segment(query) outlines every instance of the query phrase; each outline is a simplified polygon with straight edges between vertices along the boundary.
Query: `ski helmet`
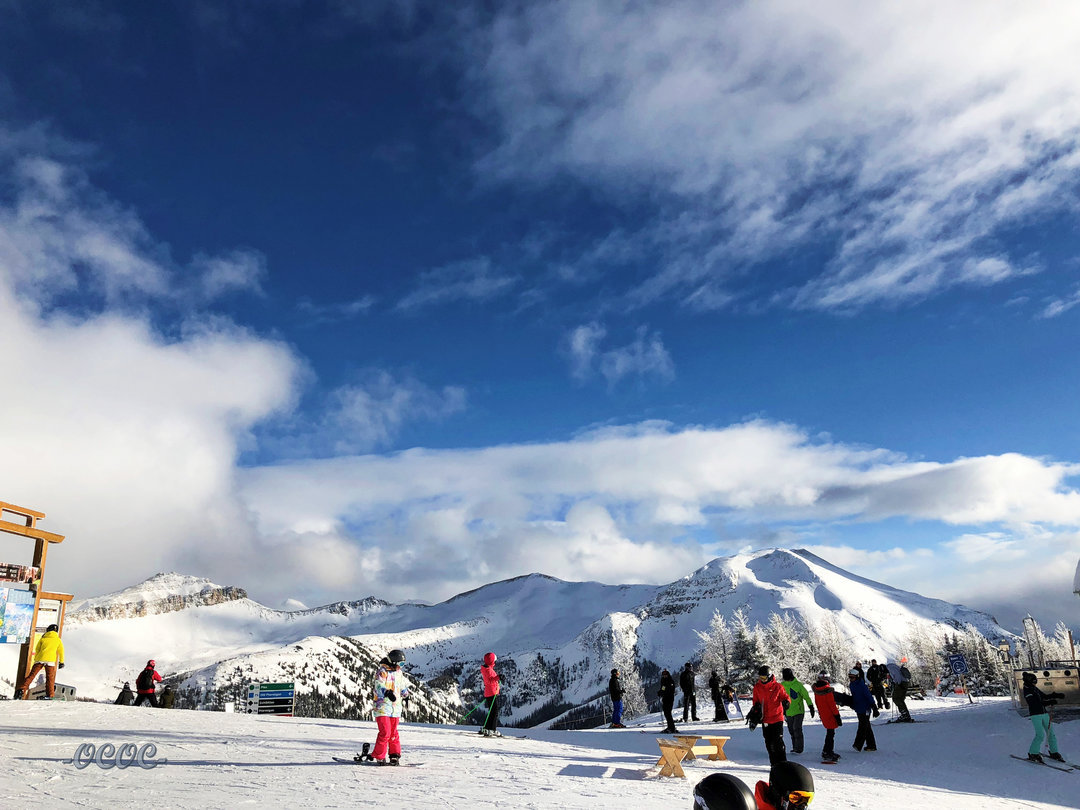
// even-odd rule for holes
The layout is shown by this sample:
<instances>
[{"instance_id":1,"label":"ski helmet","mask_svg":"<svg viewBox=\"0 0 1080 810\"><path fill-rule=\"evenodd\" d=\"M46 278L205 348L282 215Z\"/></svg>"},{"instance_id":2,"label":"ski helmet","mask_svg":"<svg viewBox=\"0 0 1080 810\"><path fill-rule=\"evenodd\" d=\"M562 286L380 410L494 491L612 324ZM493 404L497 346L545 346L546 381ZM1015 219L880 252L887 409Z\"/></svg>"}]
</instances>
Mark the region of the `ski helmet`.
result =
<instances>
[{"instance_id":1,"label":"ski helmet","mask_svg":"<svg viewBox=\"0 0 1080 810\"><path fill-rule=\"evenodd\" d=\"M1038 681L1036 674L1032 672L1024 672L1022 676L1023 682L1033 684Z\"/></svg>"},{"instance_id":2,"label":"ski helmet","mask_svg":"<svg viewBox=\"0 0 1080 810\"><path fill-rule=\"evenodd\" d=\"M860 671L855 668L851 668L848 673L849 677L859 677L860 675Z\"/></svg>"},{"instance_id":3,"label":"ski helmet","mask_svg":"<svg viewBox=\"0 0 1080 810\"><path fill-rule=\"evenodd\" d=\"M826 683L830 683L831 679L829 675L826 671L822 670L817 675L818 679Z\"/></svg>"},{"instance_id":4,"label":"ski helmet","mask_svg":"<svg viewBox=\"0 0 1080 810\"><path fill-rule=\"evenodd\" d=\"M149 659L146 666L149 668L152 668L156 666L156 663L154 659Z\"/></svg>"},{"instance_id":5,"label":"ski helmet","mask_svg":"<svg viewBox=\"0 0 1080 810\"><path fill-rule=\"evenodd\" d=\"M771 673L770 667L767 665L763 665L758 669L758 674L760 677L769 676Z\"/></svg>"},{"instance_id":6,"label":"ski helmet","mask_svg":"<svg viewBox=\"0 0 1080 810\"><path fill-rule=\"evenodd\" d=\"M47 626L46 632L58 632L59 629L57 624L51 624Z\"/></svg>"},{"instance_id":7,"label":"ski helmet","mask_svg":"<svg viewBox=\"0 0 1080 810\"><path fill-rule=\"evenodd\" d=\"M611 671L611 676L615 676L619 674L619 670L617 668L613 668Z\"/></svg>"},{"instance_id":8,"label":"ski helmet","mask_svg":"<svg viewBox=\"0 0 1080 810\"><path fill-rule=\"evenodd\" d=\"M782 679L786 681L794 680L795 678L792 668L782 668Z\"/></svg>"},{"instance_id":9,"label":"ski helmet","mask_svg":"<svg viewBox=\"0 0 1080 810\"><path fill-rule=\"evenodd\" d=\"M779 810L804 807L812 801L815 790L813 777L809 770L797 763L787 761L774 764L770 771L769 788L778 801L777 806Z\"/></svg>"},{"instance_id":10,"label":"ski helmet","mask_svg":"<svg viewBox=\"0 0 1080 810\"><path fill-rule=\"evenodd\" d=\"M713 773L702 780L694 787L694 810L754 810L757 806L753 795L748 786L737 777L726 773Z\"/></svg>"},{"instance_id":11,"label":"ski helmet","mask_svg":"<svg viewBox=\"0 0 1080 810\"><path fill-rule=\"evenodd\" d=\"M388 653L387 657L390 662L396 664L403 663L406 659L404 652L399 649L393 649Z\"/></svg>"},{"instance_id":12,"label":"ski helmet","mask_svg":"<svg viewBox=\"0 0 1080 810\"><path fill-rule=\"evenodd\" d=\"M483 660L483 665L489 667L493 666L497 659L496 655L492 652L489 652L484 655Z\"/></svg>"}]
</instances>

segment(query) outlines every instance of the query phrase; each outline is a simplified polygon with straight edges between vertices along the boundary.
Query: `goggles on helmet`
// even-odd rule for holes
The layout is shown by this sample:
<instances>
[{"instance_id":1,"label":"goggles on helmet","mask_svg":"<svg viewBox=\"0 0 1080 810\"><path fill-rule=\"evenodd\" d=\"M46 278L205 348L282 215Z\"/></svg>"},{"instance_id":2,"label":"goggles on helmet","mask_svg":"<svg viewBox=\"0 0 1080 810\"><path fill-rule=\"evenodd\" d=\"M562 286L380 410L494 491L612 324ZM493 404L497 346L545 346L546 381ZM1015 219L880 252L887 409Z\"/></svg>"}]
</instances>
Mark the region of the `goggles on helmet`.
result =
<instances>
[{"instance_id":1,"label":"goggles on helmet","mask_svg":"<svg viewBox=\"0 0 1080 810\"><path fill-rule=\"evenodd\" d=\"M787 801L785 806L788 808L802 808L807 806L812 802L814 795L813 791L794 790L789 792L786 796Z\"/></svg>"}]
</instances>

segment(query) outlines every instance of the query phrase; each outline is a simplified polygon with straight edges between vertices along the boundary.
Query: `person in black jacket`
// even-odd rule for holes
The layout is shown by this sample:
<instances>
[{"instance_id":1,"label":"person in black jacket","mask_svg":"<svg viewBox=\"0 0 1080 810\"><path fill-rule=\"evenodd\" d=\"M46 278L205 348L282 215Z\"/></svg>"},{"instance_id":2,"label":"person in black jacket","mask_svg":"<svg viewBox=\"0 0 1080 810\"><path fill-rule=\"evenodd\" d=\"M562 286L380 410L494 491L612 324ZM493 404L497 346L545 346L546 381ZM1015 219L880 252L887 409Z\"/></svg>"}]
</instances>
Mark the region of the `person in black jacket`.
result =
<instances>
[{"instance_id":1,"label":"person in black jacket","mask_svg":"<svg viewBox=\"0 0 1080 810\"><path fill-rule=\"evenodd\" d=\"M608 686L609 692L609 696L612 702L612 715L611 728L625 728L621 721L623 710L623 695L624 691L620 680L618 668L611 669L611 675Z\"/></svg>"},{"instance_id":2,"label":"person in black jacket","mask_svg":"<svg viewBox=\"0 0 1080 810\"><path fill-rule=\"evenodd\" d=\"M714 722L728 722L728 718L721 691L721 683L716 670L712 670L708 683L711 695L714 705Z\"/></svg>"},{"instance_id":3,"label":"person in black jacket","mask_svg":"<svg viewBox=\"0 0 1080 810\"><path fill-rule=\"evenodd\" d=\"M667 724L663 733L669 733L673 734L678 732L674 724L673 709L675 698L675 684L674 680L667 669L663 669L661 676L659 693L662 703L663 713Z\"/></svg>"},{"instance_id":4,"label":"person in black jacket","mask_svg":"<svg viewBox=\"0 0 1080 810\"><path fill-rule=\"evenodd\" d=\"M135 697L131 689L129 682L125 682L123 688L114 702L115 705L131 706L133 704Z\"/></svg>"},{"instance_id":5,"label":"person in black jacket","mask_svg":"<svg viewBox=\"0 0 1080 810\"><path fill-rule=\"evenodd\" d=\"M686 662L680 676L680 687L683 694L683 722L687 722L688 716L694 721L698 721L695 688L695 674L690 662Z\"/></svg>"},{"instance_id":6,"label":"person in black jacket","mask_svg":"<svg viewBox=\"0 0 1080 810\"><path fill-rule=\"evenodd\" d=\"M875 659L871 659L871 663L866 674L870 684L871 692L875 699L878 710L884 709L889 710L891 707L885 692L884 683L888 676L888 669L884 664L878 665Z\"/></svg>"},{"instance_id":7,"label":"person in black jacket","mask_svg":"<svg viewBox=\"0 0 1080 810\"><path fill-rule=\"evenodd\" d=\"M1032 672L1024 672L1023 677L1023 696L1028 705L1030 718L1034 727L1035 735L1029 747L1028 759L1041 763L1043 762L1040 752L1044 738L1048 738L1049 750L1049 758L1058 761L1065 761L1059 751L1056 736L1046 708L1056 704L1057 700L1065 698L1063 693L1044 693L1037 686L1037 676Z\"/></svg>"}]
</instances>

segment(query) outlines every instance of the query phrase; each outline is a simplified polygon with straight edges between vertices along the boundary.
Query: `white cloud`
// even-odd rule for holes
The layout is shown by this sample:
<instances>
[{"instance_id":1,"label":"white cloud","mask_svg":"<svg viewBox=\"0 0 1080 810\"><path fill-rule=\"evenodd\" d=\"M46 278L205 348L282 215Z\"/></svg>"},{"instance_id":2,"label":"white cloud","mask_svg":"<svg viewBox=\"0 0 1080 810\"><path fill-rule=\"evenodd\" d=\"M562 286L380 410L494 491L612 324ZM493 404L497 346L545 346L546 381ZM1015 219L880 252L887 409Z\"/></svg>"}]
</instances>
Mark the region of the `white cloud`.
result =
<instances>
[{"instance_id":1,"label":"white cloud","mask_svg":"<svg viewBox=\"0 0 1080 810\"><path fill-rule=\"evenodd\" d=\"M603 325L594 322L576 327L565 338L565 353L569 361L571 376L583 382L599 372L612 387L627 376L634 376L639 378L654 377L667 381L675 377L675 366L658 333L649 333L647 327L639 327L632 342L624 346L601 351L600 345L608 333Z\"/></svg>"},{"instance_id":2,"label":"white cloud","mask_svg":"<svg viewBox=\"0 0 1080 810\"><path fill-rule=\"evenodd\" d=\"M701 307L728 305L733 287L747 283L746 268L812 243L836 245L822 273L813 269L778 299L799 307L835 309L918 300L948 287L997 284L1032 270L992 245L995 233L1044 211L1077 207L1076 184L1080 170L1080 71L1064 70L1080 51L1080 7L1069 0L988 6L977 0L869 4L846 0L750 2L679 0L661 4L629 4L616 0L579 4L542 1L501 7L490 27L479 33L467 83L478 111L498 128L498 145L478 163L482 173L511 182L546 184L569 175L623 203L629 194L656 204L651 229L659 270L630 295L632 301L672 295ZM1017 44L1037 40L1037 50Z\"/></svg>"},{"instance_id":3,"label":"white cloud","mask_svg":"<svg viewBox=\"0 0 1080 810\"><path fill-rule=\"evenodd\" d=\"M1047 319L1056 317L1064 313L1080 304L1080 288L1078 288L1069 295L1063 298L1054 299L1046 305L1041 314L1042 317Z\"/></svg>"},{"instance_id":4,"label":"white cloud","mask_svg":"<svg viewBox=\"0 0 1080 810\"><path fill-rule=\"evenodd\" d=\"M482 257L451 264L421 273L414 289L402 298L397 305L398 310L413 311L426 307L457 301L483 301L505 294L519 280L514 276L496 273L489 258Z\"/></svg>"},{"instance_id":5,"label":"white cloud","mask_svg":"<svg viewBox=\"0 0 1080 810\"><path fill-rule=\"evenodd\" d=\"M262 280L267 274L265 256L257 251L236 249L224 255L210 256L199 254L193 259L192 268L198 275L198 284L203 300L211 301L228 294L239 292L248 292L263 296Z\"/></svg>"}]
</instances>

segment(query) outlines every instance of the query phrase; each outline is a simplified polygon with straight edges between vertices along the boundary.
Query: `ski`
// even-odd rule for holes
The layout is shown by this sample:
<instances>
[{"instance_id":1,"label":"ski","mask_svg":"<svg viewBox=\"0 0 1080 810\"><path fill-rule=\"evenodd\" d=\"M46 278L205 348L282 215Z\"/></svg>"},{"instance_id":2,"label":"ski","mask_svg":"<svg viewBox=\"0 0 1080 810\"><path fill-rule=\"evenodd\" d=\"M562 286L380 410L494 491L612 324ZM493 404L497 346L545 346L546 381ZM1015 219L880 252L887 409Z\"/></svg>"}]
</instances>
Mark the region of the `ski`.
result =
<instances>
[{"instance_id":1,"label":"ski","mask_svg":"<svg viewBox=\"0 0 1080 810\"><path fill-rule=\"evenodd\" d=\"M389 769L407 767L421 767L426 763L418 762L402 762L397 765L381 764L374 760L361 760L353 758L346 758L333 756L333 761L344 764L384 767Z\"/></svg>"},{"instance_id":2,"label":"ski","mask_svg":"<svg viewBox=\"0 0 1080 810\"><path fill-rule=\"evenodd\" d=\"M891 719L884 722L884 724L911 724L918 723L931 722L926 720L907 720Z\"/></svg>"},{"instance_id":3,"label":"ski","mask_svg":"<svg viewBox=\"0 0 1080 810\"><path fill-rule=\"evenodd\" d=\"M1063 767L1055 764L1051 764L1045 761L1041 762L1031 760L1026 757L1022 757L1015 755L1009 755L1013 758L1022 761L1051 768L1057 770L1067 772L1071 772L1075 769L1072 767Z\"/></svg>"}]
</instances>

